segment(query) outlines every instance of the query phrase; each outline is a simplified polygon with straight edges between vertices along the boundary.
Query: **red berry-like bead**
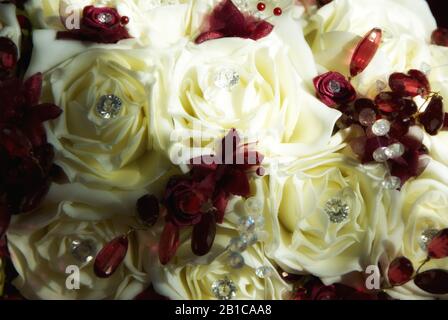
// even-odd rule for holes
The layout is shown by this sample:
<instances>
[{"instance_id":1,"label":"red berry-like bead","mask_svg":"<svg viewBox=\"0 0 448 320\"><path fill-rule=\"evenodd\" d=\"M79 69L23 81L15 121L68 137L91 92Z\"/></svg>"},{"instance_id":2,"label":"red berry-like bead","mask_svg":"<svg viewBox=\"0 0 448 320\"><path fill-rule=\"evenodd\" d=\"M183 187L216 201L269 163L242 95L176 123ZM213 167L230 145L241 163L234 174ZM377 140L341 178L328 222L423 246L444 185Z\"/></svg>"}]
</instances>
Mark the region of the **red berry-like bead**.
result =
<instances>
[{"instance_id":1,"label":"red berry-like bead","mask_svg":"<svg viewBox=\"0 0 448 320\"><path fill-rule=\"evenodd\" d=\"M276 7L275 9L274 7L273 13L275 16L279 16L282 15L282 9L280 7Z\"/></svg>"},{"instance_id":2,"label":"red berry-like bead","mask_svg":"<svg viewBox=\"0 0 448 320\"><path fill-rule=\"evenodd\" d=\"M130 20L129 17L125 16L124 16L122 17L121 17L120 21L122 25L126 25L128 24Z\"/></svg>"},{"instance_id":3,"label":"red berry-like bead","mask_svg":"<svg viewBox=\"0 0 448 320\"><path fill-rule=\"evenodd\" d=\"M260 1L257 5L257 9L260 11L264 11L266 8L266 7L265 3L261 2Z\"/></svg>"}]
</instances>

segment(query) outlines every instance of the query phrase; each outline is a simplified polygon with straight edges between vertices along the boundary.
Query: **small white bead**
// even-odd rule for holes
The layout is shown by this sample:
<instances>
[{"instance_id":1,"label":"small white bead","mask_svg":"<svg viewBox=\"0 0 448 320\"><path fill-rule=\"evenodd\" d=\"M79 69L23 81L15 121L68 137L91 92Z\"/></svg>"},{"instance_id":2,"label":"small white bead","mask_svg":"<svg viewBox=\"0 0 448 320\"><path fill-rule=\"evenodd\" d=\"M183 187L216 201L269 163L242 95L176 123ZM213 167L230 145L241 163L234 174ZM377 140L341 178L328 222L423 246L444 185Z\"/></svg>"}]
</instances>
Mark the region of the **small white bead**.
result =
<instances>
[{"instance_id":1,"label":"small white bead","mask_svg":"<svg viewBox=\"0 0 448 320\"><path fill-rule=\"evenodd\" d=\"M372 131L374 135L379 136L384 136L388 134L390 130L391 126L390 122L388 120L384 119L379 119L381 120L377 120L372 126Z\"/></svg>"}]
</instances>

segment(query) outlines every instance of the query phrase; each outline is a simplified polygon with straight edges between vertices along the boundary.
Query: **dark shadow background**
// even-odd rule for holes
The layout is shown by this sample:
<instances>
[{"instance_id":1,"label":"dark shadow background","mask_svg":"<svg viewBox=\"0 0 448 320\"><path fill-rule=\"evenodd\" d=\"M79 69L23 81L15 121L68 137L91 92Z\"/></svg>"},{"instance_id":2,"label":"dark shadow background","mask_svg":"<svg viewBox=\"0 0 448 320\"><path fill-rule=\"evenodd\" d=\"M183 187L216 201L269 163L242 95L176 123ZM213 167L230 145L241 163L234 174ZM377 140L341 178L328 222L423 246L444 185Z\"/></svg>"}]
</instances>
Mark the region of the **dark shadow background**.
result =
<instances>
[{"instance_id":1,"label":"dark shadow background","mask_svg":"<svg viewBox=\"0 0 448 320\"><path fill-rule=\"evenodd\" d=\"M431 8L433 13L437 20L439 26L448 28L448 0L427 0Z\"/></svg>"}]
</instances>

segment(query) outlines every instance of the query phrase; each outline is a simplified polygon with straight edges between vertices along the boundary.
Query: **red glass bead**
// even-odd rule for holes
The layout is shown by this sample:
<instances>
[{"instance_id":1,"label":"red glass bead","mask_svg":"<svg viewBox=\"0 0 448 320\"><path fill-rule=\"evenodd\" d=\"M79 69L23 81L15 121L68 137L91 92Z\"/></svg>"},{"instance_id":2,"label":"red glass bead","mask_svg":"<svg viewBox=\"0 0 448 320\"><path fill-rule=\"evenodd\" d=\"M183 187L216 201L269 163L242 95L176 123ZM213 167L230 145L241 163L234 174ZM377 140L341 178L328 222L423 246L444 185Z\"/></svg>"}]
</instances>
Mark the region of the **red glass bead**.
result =
<instances>
[{"instance_id":1,"label":"red glass bead","mask_svg":"<svg viewBox=\"0 0 448 320\"><path fill-rule=\"evenodd\" d=\"M125 16L122 16L120 20L120 21L122 25L126 25L128 24L130 20L129 17Z\"/></svg>"},{"instance_id":2,"label":"red glass bead","mask_svg":"<svg viewBox=\"0 0 448 320\"><path fill-rule=\"evenodd\" d=\"M210 212L203 214L201 221L193 227L192 241L191 244L193 253L198 256L203 256L209 252L213 244L215 238L216 232L216 216L215 212Z\"/></svg>"},{"instance_id":3,"label":"red glass bead","mask_svg":"<svg viewBox=\"0 0 448 320\"><path fill-rule=\"evenodd\" d=\"M398 112L401 110L402 106L402 99L400 96L393 92L382 92L375 97L375 103L380 111L387 113Z\"/></svg>"},{"instance_id":4,"label":"red glass bead","mask_svg":"<svg viewBox=\"0 0 448 320\"><path fill-rule=\"evenodd\" d=\"M434 96L431 100L427 108L423 113L419 115L419 121L424 127L427 133L431 135L436 135L443 126L444 124L445 114L443 108L443 104L442 97L438 96Z\"/></svg>"},{"instance_id":5,"label":"red glass bead","mask_svg":"<svg viewBox=\"0 0 448 320\"><path fill-rule=\"evenodd\" d=\"M445 230L440 231L431 241L428 245L428 256L434 259L440 259L448 257L448 229L443 229Z\"/></svg>"},{"instance_id":6,"label":"red glass bead","mask_svg":"<svg viewBox=\"0 0 448 320\"><path fill-rule=\"evenodd\" d=\"M151 195L146 195L142 197L137 201L137 209L138 215L141 221L145 224L149 226L153 226L157 222L159 215L160 208L159 207L159 201L155 196Z\"/></svg>"},{"instance_id":7,"label":"red glass bead","mask_svg":"<svg viewBox=\"0 0 448 320\"><path fill-rule=\"evenodd\" d=\"M174 256L178 248L180 243L179 239L179 235L180 231L178 226L169 221L167 221L164 228L160 238L159 247L159 259L162 265L166 265Z\"/></svg>"},{"instance_id":8,"label":"red glass bead","mask_svg":"<svg viewBox=\"0 0 448 320\"><path fill-rule=\"evenodd\" d=\"M106 278L111 276L116 270L123 261L126 255L128 248L128 242L127 235L123 235L114 239L105 245L96 257L94 265L94 271L97 276L101 278Z\"/></svg>"},{"instance_id":9,"label":"red glass bead","mask_svg":"<svg viewBox=\"0 0 448 320\"><path fill-rule=\"evenodd\" d=\"M414 270L412 263L407 258L403 257L396 258L390 265L388 272L388 277L390 284L395 285L401 285L411 280Z\"/></svg>"},{"instance_id":10,"label":"red glass bead","mask_svg":"<svg viewBox=\"0 0 448 320\"><path fill-rule=\"evenodd\" d=\"M448 29L440 27L441 28L437 28L432 34L432 43L440 46L444 46L448 47Z\"/></svg>"},{"instance_id":11,"label":"red glass bead","mask_svg":"<svg viewBox=\"0 0 448 320\"><path fill-rule=\"evenodd\" d=\"M377 51L381 42L382 36L382 29L374 28L365 36L357 46L353 54L350 65L350 72L352 77L353 77L364 71L373 58Z\"/></svg>"},{"instance_id":12,"label":"red glass bead","mask_svg":"<svg viewBox=\"0 0 448 320\"><path fill-rule=\"evenodd\" d=\"M418 274L415 278L414 282L416 286L423 290L432 294L436 294L440 295L444 294L448 294L448 272L442 269L432 269Z\"/></svg>"},{"instance_id":13,"label":"red glass bead","mask_svg":"<svg viewBox=\"0 0 448 320\"><path fill-rule=\"evenodd\" d=\"M389 78L389 85L393 92L395 92L404 97L414 97L418 95L425 96L429 93L430 88L429 86L429 82L424 74L417 70L411 70L408 75L401 73L393 73Z\"/></svg>"},{"instance_id":14,"label":"red glass bead","mask_svg":"<svg viewBox=\"0 0 448 320\"><path fill-rule=\"evenodd\" d=\"M280 7L276 7L275 9L274 7L273 13L275 16L279 16L282 15L283 11L282 10Z\"/></svg>"},{"instance_id":15,"label":"red glass bead","mask_svg":"<svg viewBox=\"0 0 448 320\"><path fill-rule=\"evenodd\" d=\"M265 3L261 2L260 1L257 5L257 10L259 11L263 11L267 8L266 7Z\"/></svg>"}]
</instances>

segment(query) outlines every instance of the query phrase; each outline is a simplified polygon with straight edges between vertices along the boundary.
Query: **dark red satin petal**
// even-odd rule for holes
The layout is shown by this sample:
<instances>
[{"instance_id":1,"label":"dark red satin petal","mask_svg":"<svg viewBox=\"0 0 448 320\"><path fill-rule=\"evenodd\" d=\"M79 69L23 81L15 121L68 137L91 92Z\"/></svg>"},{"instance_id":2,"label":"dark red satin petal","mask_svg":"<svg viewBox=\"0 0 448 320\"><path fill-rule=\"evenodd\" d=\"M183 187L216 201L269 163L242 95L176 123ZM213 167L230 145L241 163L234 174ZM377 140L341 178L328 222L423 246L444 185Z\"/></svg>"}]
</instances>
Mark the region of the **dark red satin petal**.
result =
<instances>
[{"instance_id":1,"label":"dark red satin petal","mask_svg":"<svg viewBox=\"0 0 448 320\"><path fill-rule=\"evenodd\" d=\"M25 90L25 96L28 104L31 106L38 104L40 99L42 87L42 80L43 78L41 73L37 73L26 80L24 84Z\"/></svg>"},{"instance_id":2,"label":"dark red satin petal","mask_svg":"<svg viewBox=\"0 0 448 320\"><path fill-rule=\"evenodd\" d=\"M53 120L59 117L62 113L62 109L55 105L50 103L44 103L36 106L31 109L30 112L31 115L36 117L39 121L44 122L49 120Z\"/></svg>"}]
</instances>

